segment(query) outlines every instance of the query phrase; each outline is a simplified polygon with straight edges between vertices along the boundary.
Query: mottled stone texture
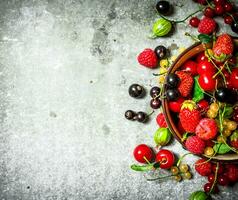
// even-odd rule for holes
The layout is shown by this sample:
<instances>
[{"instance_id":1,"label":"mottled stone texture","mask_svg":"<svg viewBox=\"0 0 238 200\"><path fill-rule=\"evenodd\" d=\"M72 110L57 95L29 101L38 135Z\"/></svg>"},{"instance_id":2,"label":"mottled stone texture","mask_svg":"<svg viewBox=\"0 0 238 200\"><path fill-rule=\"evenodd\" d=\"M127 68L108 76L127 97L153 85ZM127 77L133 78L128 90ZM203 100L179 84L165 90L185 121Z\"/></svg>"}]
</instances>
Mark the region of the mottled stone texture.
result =
<instances>
[{"instance_id":1,"label":"mottled stone texture","mask_svg":"<svg viewBox=\"0 0 238 200\"><path fill-rule=\"evenodd\" d=\"M194 42L184 36L185 32L197 32L185 24L178 25L173 37L151 40L147 38L152 23L158 17L153 7L156 1L152 0L84 0L38 0L1 0L0 5L0 154L0 199L11 200L21 199L38 200L95 199L102 200L106 199L141 200L149 199L178 200L187 199L189 193L202 187L206 180L196 175L193 180L176 184L172 180L164 183L147 182L141 174L131 171L129 167L134 161L132 157L132 151L136 144L141 143L153 144L152 136L157 127L153 116L151 122L146 125L126 121L123 116L126 109L149 111L149 96L141 100L132 99L127 92L128 86L135 82L143 85L148 89L157 82L150 71L138 65L135 58L138 53L147 46L153 48L158 44L188 47ZM196 9L196 5L189 0L172 0L175 9L174 18L184 18L185 14ZM237 199L237 193L235 189L223 189L220 196L215 199ZM175 140L169 148L180 154L186 153ZM191 164L196 158L189 156L186 161ZM222 30L227 29L224 24Z\"/></svg>"}]
</instances>

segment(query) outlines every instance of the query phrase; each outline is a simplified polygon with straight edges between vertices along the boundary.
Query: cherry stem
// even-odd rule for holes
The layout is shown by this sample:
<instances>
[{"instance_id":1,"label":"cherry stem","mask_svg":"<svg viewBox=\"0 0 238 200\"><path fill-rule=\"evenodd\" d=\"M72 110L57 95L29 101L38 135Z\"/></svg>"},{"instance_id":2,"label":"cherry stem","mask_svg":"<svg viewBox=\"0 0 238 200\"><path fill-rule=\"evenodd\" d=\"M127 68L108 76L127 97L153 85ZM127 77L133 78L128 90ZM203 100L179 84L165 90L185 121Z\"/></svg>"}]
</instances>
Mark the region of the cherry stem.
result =
<instances>
[{"instance_id":1,"label":"cherry stem","mask_svg":"<svg viewBox=\"0 0 238 200\"><path fill-rule=\"evenodd\" d=\"M189 34L191 33L185 32L185 36L188 36L193 40L197 42L200 42L200 40L195 37L196 36Z\"/></svg>"},{"instance_id":2,"label":"cherry stem","mask_svg":"<svg viewBox=\"0 0 238 200\"><path fill-rule=\"evenodd\" d=\"M167 73L167 70L166 72L160 73L159 74L153 73L154 76L159 76L163 75Z\"/></svg>"},{"instance_id":3,"label":"cherry stem","mask_svg":"<svg viewBox=\"0 0 238 200\"><path fill-rule=\"evenodd\" d=\"M145 156L143 156L143 158L147 163L147 164L151 165L151 164Z\"/></svg>"},{"instance_id":4,"label":"cherry stem","mask_svg":"<svg viewBox=\"0 0 238 200\"><path fill-rule=\"evenodd\" d=\"M214 188L217 181L217 177L219 168L219 164L217 161L216 165L215 176L214 181L210 190L208 194L210 195L213 191Z\"/></svg>"},{"instance_id":5,"label":"cherry stem","mask_svg":"<svg viewBox=\"0 0 238 200\"><path fill-rule=\"evenodd\" d=\"M163 176L152 179L147 178L147 181L153 181L167 178L175 176L178 176L176 175L166 175L168 176Z\"/></svg>"},{"instance_id":6,"label":"cherry stem","mask_svg":"<svg viewBox=\"0 0 238 200\"><path fill-rule=\"evenodd\" d=\"M174 20L171 20L165 17L159 13L158 13L160 17L164 19L173 23L180 23L184 22L190 17L203 10L205 8L202 8L192 13L182 20L176 20L178 21Z\"/></svg>"},{"instance_id":7,"label":"cherry stem","mask_svg":"<svg viewBox=\"0 0 238 200\"><path fill-rule=\"evenodd\" d=\"M178 168L180 164L184 158L188 155L194 155L191 153L187 153L183 155L182 155L177 162L176 166L177 164L177 166Z\"/></svg>"}]
</instances>

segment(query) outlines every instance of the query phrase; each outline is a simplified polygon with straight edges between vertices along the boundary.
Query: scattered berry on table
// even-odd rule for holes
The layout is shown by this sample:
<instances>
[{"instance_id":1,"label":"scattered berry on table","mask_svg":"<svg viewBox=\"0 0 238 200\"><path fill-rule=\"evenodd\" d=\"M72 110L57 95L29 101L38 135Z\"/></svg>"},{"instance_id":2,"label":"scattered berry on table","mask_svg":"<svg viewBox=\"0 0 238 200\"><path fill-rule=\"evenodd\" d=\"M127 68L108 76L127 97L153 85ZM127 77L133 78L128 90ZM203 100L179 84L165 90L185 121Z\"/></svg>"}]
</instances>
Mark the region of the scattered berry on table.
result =
<instances>
[{"instance_id":1,"label":"scattered berry on table","mask_svg":"<svg viewBox=\"0 0 238 200\"><path fill-rule=\"evenodd\" d=\"M217 24L214 19L206 17L204 17L200 22L198 28L198 32L204 34L210 34L214 32L217 26Z\"/></svg>"},{"instance_id":2,"label":"scattered berry on table","mask_svg":"<svg viewBox=\"0 0 238 200\"><path fill-rule=\"evenodd\" d=\"M157 115L156 120L157 124L161 127L162 127L166 128L167 126L167 125L164 114L162 113L161 113Z\"/></svg>"},{"instance_id":3,"label":"scattered berry on table","mask_svg":"<svg viewBox=\"0 0 238 200\"><path fill-rule=\"evenodd\" d=\"M195 170L202 176L207 176L211 174L212 170L212 164L208 161L207 160L202 158L203 159L199 159L197 162L196 160L195 166Z\"/></svg>"},{"instance_id":4,"label":"scattered berry on table","mask_svg":"<svg viewBox=\"0 0 238 200\"><path fill-rule=\"evenodd\" d=\"M156 68L158 65L158 60L157 56L153 50L151 49L146 49L140 53L137 58L138 62L142 65L149 68Z\"/></svg>"}]
</instances>

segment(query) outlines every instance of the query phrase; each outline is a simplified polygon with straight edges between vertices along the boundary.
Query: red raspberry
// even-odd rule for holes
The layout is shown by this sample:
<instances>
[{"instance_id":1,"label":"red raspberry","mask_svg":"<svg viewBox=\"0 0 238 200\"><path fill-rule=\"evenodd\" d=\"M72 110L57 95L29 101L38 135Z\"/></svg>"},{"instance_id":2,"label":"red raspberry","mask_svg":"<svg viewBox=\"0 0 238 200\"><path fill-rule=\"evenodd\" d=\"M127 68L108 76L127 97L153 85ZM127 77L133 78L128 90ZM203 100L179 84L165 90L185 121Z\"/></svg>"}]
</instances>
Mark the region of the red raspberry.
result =
<instances>
[{"instance_id":1,"label":"red raspberry","mask_svg":"<svg viewBox=\"0 0 238 200\"><path fill-rule=\"evenodd\" d=\"M204 17L200 22L198 28L198 32L204 34L210 34L215 31L217 25L214 19L208 18L209 17Z\"/></svg>"},{"instance_id":2,"label":"red raspberry","mask_svg":"<svg viewBox=\"0 0 238 200\"><path fill-rule=\"evenodd\" d=\"M164 114L163 113L159 113L161 114L158 114L156 118L157 124L161 127L167 128L167 125Z\"/></svg>"},{"instance_id":3,"label":"red raspberry","mask_svg":"<svg viewBox=\"0 0 238 200\"><path fill-rule=\"evenodd\" d=\"M196 135L200 138L204 140L210 140L216 137L218 130L216 122L214 119L206 118L202 118L204 119L201 119L195 130Z\"/></svg>"},{"instance_id":4,"label":"red raspberry","mask_svg":"<svg viewBox=\"0 0 238 200\"><path fill-rule=\"evenodd\" d=\"M155 53L152 49L146 49L140 53L137 58L138 62L142 65L149 68L156 68L158 65L158 59Z\"/></svg>"},{"instance_id":5,"label":"red raspberry","mask_svg":"<svg viewBox=\"0 0 238 200\"><path fill-rule=\"evenodd\" d=\"M200 160L196 161L195 166L195 170L202 176L207 176L211 174L212 172L212 164L205 159L198 159Z\"/></svg>"},{"instance_id":6,"label":"red raspberry","mask_svg":"<svg viewBox=\"0 0 238 200\"><path fill-rule=\"evenodd\" d=\"M192 136L188 137L188 138L185 143L185 145L188 151L189 151L195 154L201 154L203 153L206 146L205 142L203 140L196 136Z\"/></svg>"}]
</instances>

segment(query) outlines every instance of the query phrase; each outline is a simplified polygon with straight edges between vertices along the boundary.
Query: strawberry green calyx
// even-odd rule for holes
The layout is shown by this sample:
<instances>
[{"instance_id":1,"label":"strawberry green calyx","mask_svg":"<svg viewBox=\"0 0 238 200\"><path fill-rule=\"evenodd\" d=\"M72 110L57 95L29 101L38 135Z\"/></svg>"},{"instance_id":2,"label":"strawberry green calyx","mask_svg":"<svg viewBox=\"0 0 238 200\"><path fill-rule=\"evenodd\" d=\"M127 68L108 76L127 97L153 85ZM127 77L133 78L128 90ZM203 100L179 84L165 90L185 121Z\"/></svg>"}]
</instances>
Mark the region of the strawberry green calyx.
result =
<instances>
[{"instance_id":1,"label":"strawberry green calyx","mask_svg":"<svg viewBox=\"0 0 238 200\"><path fill-rule=\"evenodd\" d=\"M232 142L233 141L238 141L238 130L237 130L235 131L234 131L230 138Z\"/></svg>"},{"instance_id":2,"label":"strawberry green calyx","mask_svg":"<svg viewBox=\"0 0 238 200\"><path fill-rule=\"evenodd\" d=\"M197 106L195 102L191 100L185 100L182 105L181 108L182 109L180 110L187 109L191 111L194 111L192 110L197 109Z\"/></svg>"},{"instance_id":3,"label":"strawberry green calyx","mask_svg":"<svg viewBox=\"0 0 238 200\"><path fill-rule=\"evenodd\" d=\"M213 54L211 57L217 61L222 62L223 62L229 58L231 57L231 55L227 55L222 53L222 54L219 55Z\"/></svg>"}]
</instances>

